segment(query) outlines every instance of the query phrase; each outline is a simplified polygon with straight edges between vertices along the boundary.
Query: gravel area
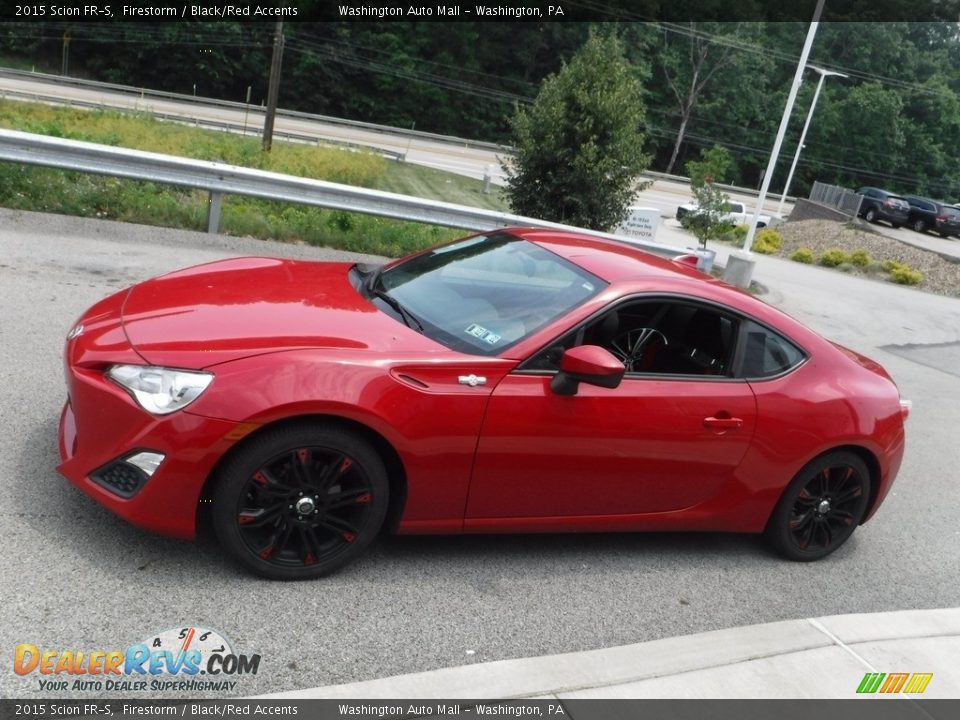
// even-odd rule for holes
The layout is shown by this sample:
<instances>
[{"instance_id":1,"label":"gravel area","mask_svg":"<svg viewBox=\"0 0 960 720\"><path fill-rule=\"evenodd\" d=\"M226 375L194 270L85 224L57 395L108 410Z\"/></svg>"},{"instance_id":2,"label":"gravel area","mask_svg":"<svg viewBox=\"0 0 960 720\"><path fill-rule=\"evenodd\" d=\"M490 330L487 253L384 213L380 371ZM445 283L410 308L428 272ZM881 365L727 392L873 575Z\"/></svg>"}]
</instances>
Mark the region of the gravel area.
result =
<instances>
[{"instance_id":1,"label":"gravel area","mask_svg":"<svg viewBox=\"0 0 960 720\"><path fill-rule=\"evenodd\" d=\"M846 264L837 270L873 278L879 281L888 282L886 273L877 266L885 260L894 260L922 273L924 279L916 288L924 291L954 297L960 297L960 262L953 262L934 252L915 247L881 235L856 228L842 222L823 220L805 220L783 224L776 228L785 239L777 255L787 258L800 247L811 248L816 262L824 251L837 247L848 253L860 249L865 250L875 262L869 268L857 268Z\"/></svg>"}]
</instances>

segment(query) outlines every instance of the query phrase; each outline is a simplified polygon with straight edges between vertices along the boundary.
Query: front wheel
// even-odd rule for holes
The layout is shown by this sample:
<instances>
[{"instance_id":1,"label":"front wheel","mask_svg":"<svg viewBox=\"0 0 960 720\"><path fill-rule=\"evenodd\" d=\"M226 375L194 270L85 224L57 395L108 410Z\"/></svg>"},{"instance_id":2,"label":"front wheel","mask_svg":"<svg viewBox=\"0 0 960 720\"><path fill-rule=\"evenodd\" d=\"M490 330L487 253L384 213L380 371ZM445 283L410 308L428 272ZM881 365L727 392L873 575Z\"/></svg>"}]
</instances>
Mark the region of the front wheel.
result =
<instances>
[{"instance_id":1,"label":"front wheel","mask_svg":"<svg viewBox=\"0 0 960 720\"><path fill-rule=\"evenodd\" d=\"M913 230L919 233L924 233L926 230L926 223L922 220L916 220L912 225Z\"/></svg>"},{"instance_id":2,"label":"front wheel","mask_svg":"<svg viewBox=\"0 0 960 720\"><path fill-rule=\"evenodd\" d=\"M877 218L877 212L873 207L867 210L865 216L865 220L870 223L876 222Z\"/></svg>"},{"instance_id":3,"label":"front wheel","mask_svg":"<svg viewBox=\"0 0 960 720\"><path fill-rule=\"evenodd\" d=\"M219 470L213 497L212 520L218 540L230 556L250 571L269 579L286 580L307 579L325 575L355 559L372 542L382 526L388 505L389 486L385 468L378 454L363 438L335 426L311 423L269 429L240 448Z\"/></svg>"},{"instance_id":4,"label":"front wheel","mask_svg":"<svg viewBox=\"0 0 960 720\"><path fill-rule=\"evenodd\" d=\"M852 534L864 517L870 494L870 474L863 460L853 452L837 451L823 456L806 465L786 488L767 525L766 536L773 548L786 558L797 561L813 561L827 556L843 544Z\"/></svg>"}]
</instances>

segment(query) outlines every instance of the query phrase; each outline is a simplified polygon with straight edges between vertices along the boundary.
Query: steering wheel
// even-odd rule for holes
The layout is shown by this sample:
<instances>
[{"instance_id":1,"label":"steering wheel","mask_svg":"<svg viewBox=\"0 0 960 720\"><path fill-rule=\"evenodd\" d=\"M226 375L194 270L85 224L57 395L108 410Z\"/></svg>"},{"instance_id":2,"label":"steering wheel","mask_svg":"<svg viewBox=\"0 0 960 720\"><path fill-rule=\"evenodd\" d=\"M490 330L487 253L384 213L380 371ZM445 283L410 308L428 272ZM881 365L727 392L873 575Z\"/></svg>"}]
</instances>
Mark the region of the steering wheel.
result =
<instances>
[{"instance_id":1,"label":"steering wheel","mask_svg":"<svg viewBox=\"0 0 960 720\"><path fill-rule=\"evenodd\" d=\"M665 347L669 344L664 334L655 328L644 327L633 329L618 335L611 344L610 349L611 353L624 364L627 372L640 371L640 362L644 355L649 349Z\"/></svg>"}]
</instances>

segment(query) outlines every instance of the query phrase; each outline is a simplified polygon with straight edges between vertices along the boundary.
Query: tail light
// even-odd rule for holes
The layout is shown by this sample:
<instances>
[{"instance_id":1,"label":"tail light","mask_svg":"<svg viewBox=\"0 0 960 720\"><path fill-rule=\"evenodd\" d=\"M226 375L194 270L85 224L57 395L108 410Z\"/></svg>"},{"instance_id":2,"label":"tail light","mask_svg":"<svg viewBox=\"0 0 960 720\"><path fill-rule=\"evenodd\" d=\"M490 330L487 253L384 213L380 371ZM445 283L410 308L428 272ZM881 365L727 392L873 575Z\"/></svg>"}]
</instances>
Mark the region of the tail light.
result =
<instances>
[{"instance_id":1,"label":"tail light","mask_svg":"<svg viewBox=\"0 0 960 720\"><path fill-rule=\"evenodd\" d=\"M900 401L901 415L903 420L906 420L908 417L912 408L912 400L901 399Z\"/></svg>"}]
</instances>

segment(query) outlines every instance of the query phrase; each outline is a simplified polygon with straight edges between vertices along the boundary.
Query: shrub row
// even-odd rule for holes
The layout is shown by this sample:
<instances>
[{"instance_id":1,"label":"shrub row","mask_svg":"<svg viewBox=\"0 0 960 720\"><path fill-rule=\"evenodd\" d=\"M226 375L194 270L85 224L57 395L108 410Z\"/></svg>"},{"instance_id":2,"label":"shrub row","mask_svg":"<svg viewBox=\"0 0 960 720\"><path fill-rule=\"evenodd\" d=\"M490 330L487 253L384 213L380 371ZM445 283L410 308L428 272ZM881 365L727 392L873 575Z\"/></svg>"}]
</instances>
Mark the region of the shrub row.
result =
<instances>
[{"instance_id":1,"label":"shrub row","mask_svg":"<svg viewBox=\"0 0 960 720\"><path fill-rule=\"evenodd\" d=\"M906 285L917 285L923 282L923 275L918 271L914 270L907 265L893 260L886 260L881 263L876 263L864 249L858 249L848 253L839 248L832 248L823 252L818 261L819 265L838 269L849 272L855 269L863 269L869 271L882 271L888 273L890 280L895 283ZM789 256L791 260L806 264L812 264L815 260L814 252L808 247L800 247Z\"/></svg>"}]
</instances>

